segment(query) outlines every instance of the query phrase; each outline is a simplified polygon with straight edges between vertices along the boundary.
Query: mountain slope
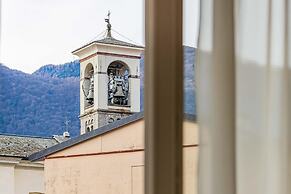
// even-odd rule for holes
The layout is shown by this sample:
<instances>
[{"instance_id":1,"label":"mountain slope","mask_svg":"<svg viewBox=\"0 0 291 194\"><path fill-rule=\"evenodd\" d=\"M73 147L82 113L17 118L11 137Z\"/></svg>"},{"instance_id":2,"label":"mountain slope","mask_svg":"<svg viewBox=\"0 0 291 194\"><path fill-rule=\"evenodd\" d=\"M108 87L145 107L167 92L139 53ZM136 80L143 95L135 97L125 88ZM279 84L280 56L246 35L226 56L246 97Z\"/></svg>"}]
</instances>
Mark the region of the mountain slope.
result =
<instances>
[{"instance_id":1,"label":"mountain slope","mask_svg":"<svg viewBox=\"0 0 291 194\"><path fill-rule=\"evenodd\" d=\"M73 137L79 134L79 89L79 73L80 65L78 61L75 61L61 65L47 65L42 67L32 74L26 74L22 72L10 69L0 64L0 133L20 134L24 135L47 136L58 134L62 134L65 129L64 121L69 120L69 131ZM192 114L196 114L195 94L194 67L195 49L190 47L184 47L184 112ZM143 55L140 62L141 72L141 110L143 110L144 88L144 59Z\"/></svg>"},{"instance_id":2,"label":"mountain slope","mask_svg":"<svg viewBox=\"0 0 291 194\"><path fill-rule=\"evenodd\" d=\"M79 121L78 117L79 113L79 78L70 78L64 79L38 76L34 75L26 74L22 72L10 69L0 64L0 133L21 134L41 136L50 136L54 134L61 134L65 129L64 122L67 120L71 122L69 124L71 136L76 136L79 132Z\"/></svg>"},{"instance_id":3,"label":"mountain slope","mask_svg":"<svg viewBox=\"0 0 291 194\"><path fill-rule=\"evenodd\" d=\"M196 96L196 92L194 76L195 70L194 72L195 54L195 48L186 46L183 47L184 51L184 101L184 112L187 113L192 114L196 114L196 100L195 102ZM143 55L140 62L141 74L141 92L141 110L143 110L144 94L144 57Z\"/></svg>"},{"instance_id":4,"label":"mountain slope","mask_svg":"<svg viewBox=\"0 0 291 194\"><path fill-rule=\"evenodd\" d=\"M51 65L53 64L43 66L33 73L33 75L43 76L44 77L55 77L62 78L75 77L79 77L80 73L80 67L79 69L80 64L78 60L75 60L77 61L70 62L60 65Z\"/></svg>"}]
</instances>

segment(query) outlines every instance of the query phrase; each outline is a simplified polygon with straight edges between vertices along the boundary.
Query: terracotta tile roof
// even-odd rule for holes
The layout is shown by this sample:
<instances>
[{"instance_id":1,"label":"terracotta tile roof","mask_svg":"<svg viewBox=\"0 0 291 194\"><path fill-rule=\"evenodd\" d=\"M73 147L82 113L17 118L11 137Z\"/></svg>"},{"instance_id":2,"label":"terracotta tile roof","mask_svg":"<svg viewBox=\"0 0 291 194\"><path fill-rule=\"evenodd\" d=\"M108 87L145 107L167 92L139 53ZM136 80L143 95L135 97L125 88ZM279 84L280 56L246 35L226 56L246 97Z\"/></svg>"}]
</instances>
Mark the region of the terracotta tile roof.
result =
<instances>
[{"instance_id":1,"label":"terracotta tile roof","mask_svg":"<svg viewBox=\"0 0 291 194\"><path fill-rule=\"evenodd\" d=\"M16 157L25 158L30 155L37 152L55 145L65 140L60 141L61 138L57 139L54 137L48 138L38 137L28 136L10 135L4 134L0 134L0 156L11 157Z\"/></svg>"}]
</instances>

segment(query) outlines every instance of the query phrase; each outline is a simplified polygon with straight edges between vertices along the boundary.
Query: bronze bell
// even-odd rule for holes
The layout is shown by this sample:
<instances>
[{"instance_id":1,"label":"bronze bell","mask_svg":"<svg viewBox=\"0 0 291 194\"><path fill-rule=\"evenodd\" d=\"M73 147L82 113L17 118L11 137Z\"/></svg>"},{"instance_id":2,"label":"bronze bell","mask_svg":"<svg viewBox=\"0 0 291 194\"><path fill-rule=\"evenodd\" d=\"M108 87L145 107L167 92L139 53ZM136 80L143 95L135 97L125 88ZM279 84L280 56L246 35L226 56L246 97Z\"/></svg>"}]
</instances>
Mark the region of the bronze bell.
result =
<instances>
[{"instance_id":1,"label":"bronze bell","mask_svg":"<svg viewBox=\"0 0 291 194\"><path fill-rule=\"evenodd\" d=\"M124 79L123 81L122 77L118 76L115 78L116 84L116 91L114 95L114 97L121 98L125 96L122 86Z\"/></svg>"},{"instance_id":2,"label":"bronze bell","mask_svg":"<svg viewBox=\"0 0 291 194\"><path fill-rule=\"evenodd\" d=\"M117 85L117 90L115 94L114 93L114 97L119 97L120 98L125 96L124 91L123 93L122 86L121 85Z\"/></svg>"},{"instance_id":3,"label":"bronze bell","mask_svg":"<svg viewBox=\"0 0 291 194\"><path fill-rule=\"evenodd\" d=\"M94 94L93 90L90 89L88 95L86 99L89 100L93 100L94 98Z\"/></svg>"},{"instance_id":4,"label":"bronze bell","mask_svg":"<svg viewBox=\"0 0 291 194\"><path fill-rule=\"evenodd\" d=\"M86 100L89 102L87 103L93 104L94 98L94 80L95 79L91 78L91 81L87 97L86 96Z\"/></svg>"}]
</instances>

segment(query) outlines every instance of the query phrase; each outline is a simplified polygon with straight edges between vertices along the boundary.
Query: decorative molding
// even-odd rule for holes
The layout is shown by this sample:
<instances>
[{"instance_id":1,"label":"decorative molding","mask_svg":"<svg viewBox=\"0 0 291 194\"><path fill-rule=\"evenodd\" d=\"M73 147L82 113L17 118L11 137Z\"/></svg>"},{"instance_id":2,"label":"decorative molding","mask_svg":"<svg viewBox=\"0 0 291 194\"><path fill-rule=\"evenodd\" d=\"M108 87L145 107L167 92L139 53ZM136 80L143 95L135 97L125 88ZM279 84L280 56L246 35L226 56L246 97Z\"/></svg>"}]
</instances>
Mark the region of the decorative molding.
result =
<instances>
[{"instance_id":1,"label":"decorative molding","mask_svg":"<svg viewBox=\"0 0 291 194\"><path fill-rule=\"evenodd\" d=\"M38 168L42 168L43 169L44 168L44 164L39 162L27 162L25 163L21 162L17 164L16 167L20 167L25 168L23 167Z\"/></svg>"},{"instance_id":2,"label":"decorative molding","mask_svg":"<svg viewBox=\"0 0 291 194\"><path fill-rule=\"evenodd\" d=\"M97 56L98 55L113 56L115 56L125 58L130 58L139 59L142 57L138 56L130 55L126 55L114 53L101 52L97 52L95 53L81 59L80 58L80 62L83 62L92 58L93 57Z\"/></svg>"},{"instance_id":3,"label":"decorative molding","mask_svg":"<svg viewBox=\"0 0 291 194\"><path fill-rule=\"evenodd\" d=\"M105 72L97 72L97 74L106 74L107 76L107 73Z\"/></svg>"},{"instance_id":4,"label":"decorative molding","mask_svg":"<svg viewBox=\"0 0 291 194\"><path fill-rule=\"evenodd\" d=\"M118 106L115 110L115 108L109 108L112 106L109 106L108 109L100 109L96 110L99 112L112 113L120 113L129 114L131 115L135 113L136 112L131 112L130 109L130 107L124 107L127 109L118 109Z\"/></svg>"},{"instance_id":5,"label":"decorative molding","mask_svg":"<svg viewBox=\"0 0 291 194\"><path fill-rule=\"evenodd\" d=\"M101 152L92 153L82 154L67 155L59 156L55 156L47 157L44 159L52 159L63 158L78 157L87 156L102 155L113 154L126 153L137 152L144 151L144 149L130 149L128 150L119 150L115 151Z\"/></svg>"},{"instance_id":6,"label":"decorative molding","mask_svg":"<svg viewBox=\"0 0 291 194\"><path fill-rule=\"evenodd\" d=\"M139 148L141 149L133 149L119 150L103 152L88 153L80 154L65 155L57 156L46 157L45 159L50 159L67 158L76 157L89 156L102 155L115 154L128 153L139 152L144 151L144 148ZM184 148L189 147L197 147L200 145L196 144L192 144L188 145L185 145L183 146Z\"/></svg>"},{"instance_id":7,"label":"decorative molding","mask_svg":"<svg viewBox=\"0 0 291 194\"><path fill-rule=\"evenodd\" d=\"M79 118L82 118L98 111L92 108L94 107L91 107L91 110L88 111L87 109L87 112L85 108L85 112L83 114L79 115Z\"/></svg>"},{"instance_id":8,"label":"decorative molding","mask_svg":"<svg viewBox=\"0 0 291 194\"><path fill-rule=\"evenodd\" d=\"M90 59L93 57L97 56L98 53L93 53L95 54L92 54L86 57L79 60L80 62L80 63Z\"/></svg>"},{"instance_id":9,"label":"decorative molding","mask_svg":"<svg viewBox=\"0 0 291 194\"><path fill-rule=\"evenodd\" d=\"M129 78L135 78L139 79L141 77L137 75L129 75Z\"/></svg>"},{"instance_id":10,"label":"decorative molding","mask_svg":"<svg viewBox=\"0 0 291 194\"><path fill-rule=\"evenodd\" d=\"M119 54L113 53L101 52L97 52L98 55L101 55L114 56L126 58L131 58L140 59L141 57L140 56L128 55Z\"/></svg>"},{"instance_id":11,"label":"decorative molding","mask_svg":"<svg viewBox=\"0 0 291 194\"><path fill-rule=\"evenodd\" d=\"M183 145L183 148L196 147L198 147L198 144L186 144L188 145Z\"/></svg>"}]
</instances>

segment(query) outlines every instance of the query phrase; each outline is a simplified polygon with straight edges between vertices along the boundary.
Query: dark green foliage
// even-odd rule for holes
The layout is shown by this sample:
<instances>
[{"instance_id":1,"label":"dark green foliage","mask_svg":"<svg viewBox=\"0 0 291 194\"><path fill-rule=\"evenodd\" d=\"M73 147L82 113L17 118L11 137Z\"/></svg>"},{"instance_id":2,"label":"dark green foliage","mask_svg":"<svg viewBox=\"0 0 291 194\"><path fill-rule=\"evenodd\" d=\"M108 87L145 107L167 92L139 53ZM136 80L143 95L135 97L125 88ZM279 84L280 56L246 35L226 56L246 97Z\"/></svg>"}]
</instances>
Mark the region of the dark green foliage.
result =
<instances>
[{"instance_id":1,"label":"dark green foliage","mask_svg":"<svg viewBox=\"0 0 291 194\"><path fill-rule=\"evenodd\" d=\"M69 126L69 131L73 137L79 134L79 121L78 117L79 113L79 78L67 78L65 79L48 77L26 74L22 72L10 69L0 64L0 133L20 134L42 136L50 136L56 134L62 134L65 129L64 123L66 119L70 121Z\"/></svg>"}]
</instances>

